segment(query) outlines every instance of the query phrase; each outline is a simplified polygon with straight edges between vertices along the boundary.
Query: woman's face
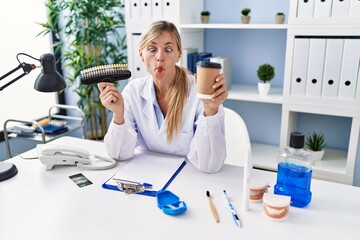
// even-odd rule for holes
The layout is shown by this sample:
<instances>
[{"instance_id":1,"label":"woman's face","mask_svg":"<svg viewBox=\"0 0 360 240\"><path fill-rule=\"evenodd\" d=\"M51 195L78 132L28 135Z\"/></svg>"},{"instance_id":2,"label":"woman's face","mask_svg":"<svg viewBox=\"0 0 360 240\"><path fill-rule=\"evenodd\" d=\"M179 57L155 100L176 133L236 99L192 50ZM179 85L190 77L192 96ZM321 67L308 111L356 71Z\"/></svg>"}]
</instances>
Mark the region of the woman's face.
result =
<instances>
[{"instance_id":1,"label":"woman's face","mask_svg":"<svg viewBox=\"0 0 360 240\"><path fill-rule=\"evenodd\" d=\"M172 80L175 74L175 64L179 61L180 57L180 53L177 46L175 39L169 32L163 32L163 33L151 41L144 49L140 50L140 56L144 62L147 68L148 72L152 75L155 80L164 80L168 79Z\"/></svg>"}]
</instances>

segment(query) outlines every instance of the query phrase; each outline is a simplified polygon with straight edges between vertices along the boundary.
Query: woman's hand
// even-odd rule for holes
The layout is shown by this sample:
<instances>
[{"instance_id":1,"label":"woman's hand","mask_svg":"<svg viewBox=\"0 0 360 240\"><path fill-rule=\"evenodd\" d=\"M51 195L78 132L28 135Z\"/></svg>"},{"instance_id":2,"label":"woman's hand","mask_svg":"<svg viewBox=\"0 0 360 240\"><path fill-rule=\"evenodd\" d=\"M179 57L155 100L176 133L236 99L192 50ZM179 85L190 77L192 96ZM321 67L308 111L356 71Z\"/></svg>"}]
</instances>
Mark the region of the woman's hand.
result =
<instances>
[{"instance_id":1,"label":"woman's hand","mask_svg":"<svg viewBox=\"0 0 360 240\"><path fill-rule=\"evenodd\" d=\"M212 99L210 100L202 99L203 105L204 103L204 108L205 116L210 116L215 115L218 111L219 106L224 103L228 96L228 92L226 88L226 83L227 79L226 79L225 75L221 74L217 76L215 80L215 84L212 86L215 91L212 95Z\"/></svg>"},{"instance_id":2,"label":"woman's hand","mask_svg":"<svg viewBox=\"0 0 360 240\"><path fill-rule=\"evenodd\" d=\"M113 117L113 121L117 124L123 124L124 122L124 100L122 95L116 86L115 86L111 83L106 82L102 82L97 84L100 93L99 97L102 104L108 109L113 112L114 116Z\"/></svg>"}]
</instances>

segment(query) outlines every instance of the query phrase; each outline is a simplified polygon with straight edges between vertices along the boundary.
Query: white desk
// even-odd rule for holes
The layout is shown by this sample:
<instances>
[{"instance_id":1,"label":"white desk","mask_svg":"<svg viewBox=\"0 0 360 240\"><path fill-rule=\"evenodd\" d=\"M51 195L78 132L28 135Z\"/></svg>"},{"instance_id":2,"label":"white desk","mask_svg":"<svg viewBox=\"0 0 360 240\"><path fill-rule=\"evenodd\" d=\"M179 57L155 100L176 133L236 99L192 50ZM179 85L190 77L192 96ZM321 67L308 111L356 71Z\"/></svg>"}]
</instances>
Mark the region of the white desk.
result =
<instances>
[{"instance_id":1,"label":"white desk","mask_svg":"<svg viewBox=\"0 0 360 240\"><path fill-rule=\"evenodd\" d=\"M103 189L101 185L125 163L120 163L116 168L102 171L85 171L71 166L57 167L50 171L45 171L45 167L37 160L23 160L19 156L8 160L16 164L19 171L18 175L9 180L0 183L0 240L25 239L49 239L56 240L83 239L246 239L334 239L360 239L360 188L317 180L312 181L313 200L307 208L290 208L290 215L287 220L280 222L270 220L262 215L262 204L250 203L250 212L243 212L241 208L242 184L242 168L225 165L218 174L204 174L188 163L168 188L187 203L188 209L183 215L175 216L166 215L157 207L156 198L138 195L127 195L121 192ZM106 155L103 143L69 137L63 137L51 143L74 145L88 149L91 153ZM243 224L242 230L236 227L222 195L223 188L227 189L230 198ZM67 177L81 172L92 181L92 185L80 188ZM206 189L210 191L220 216L220 223L214 222L205 193ZM268 191L273 192L273 186L276 180L276 173L254 170L253 176L269 180L271 187ZM35 150L31 150L22 155L29 157L37 155Z\"/></svg>"}]
</instances>

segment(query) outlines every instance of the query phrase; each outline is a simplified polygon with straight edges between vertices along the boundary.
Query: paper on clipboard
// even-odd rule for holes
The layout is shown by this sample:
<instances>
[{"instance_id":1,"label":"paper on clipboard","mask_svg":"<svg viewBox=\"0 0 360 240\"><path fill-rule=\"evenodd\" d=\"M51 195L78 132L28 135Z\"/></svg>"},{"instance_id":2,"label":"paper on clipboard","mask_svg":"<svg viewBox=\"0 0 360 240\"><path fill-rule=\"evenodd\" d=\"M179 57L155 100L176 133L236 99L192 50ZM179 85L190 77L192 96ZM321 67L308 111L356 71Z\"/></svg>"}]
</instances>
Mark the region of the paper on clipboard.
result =
<instances>
[{"instance_id":1,"label":"paper on clipboard","mask_svg":"<svg viewBox=\"0 0 360 240\"><path fill-rule=\"evenodd\" d=\"M170 184L173 179L183 167L186 163L185 158L176 156L147 152L138 153L130 160L113 176L103 184L103 188L120 191L118 188L118 184L115 179L120 179L137 182L143 183L144 182L152 184L152 189L139 194L154 196L156 195L156 192L162 189L166 189L167 185Z\"/></svg>"}]
</instances>

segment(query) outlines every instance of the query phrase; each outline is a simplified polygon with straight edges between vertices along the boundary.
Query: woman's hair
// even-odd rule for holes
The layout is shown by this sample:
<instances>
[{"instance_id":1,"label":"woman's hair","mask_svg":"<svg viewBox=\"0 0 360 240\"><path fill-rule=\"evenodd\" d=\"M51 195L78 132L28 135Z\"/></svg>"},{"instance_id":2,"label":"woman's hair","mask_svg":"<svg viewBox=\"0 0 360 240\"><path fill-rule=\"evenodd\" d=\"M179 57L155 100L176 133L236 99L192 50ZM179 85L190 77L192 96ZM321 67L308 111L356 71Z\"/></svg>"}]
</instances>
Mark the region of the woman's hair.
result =
<instances>
[{"instance_id":1,"label":"woman's hair","mask_svg":"<svg viewBox=\"0 0 360 240\"><path fill-rule=\"evenodd\" d=\"M165 122L167 127L167 140L171 142L175 134L179 133L181 127L181 123L183 112L184 106L187 100L189 87L188 84L188 72L185 68L175 65L176 73L171 86L167 97L169 104L167 107L167 113L165 118ZM151 24L148 29L143 32L140 38L139 48L142 50L154 39L160 35L164 32L170 33L174 38L176 42L176 45L181 55L182 51L181 40L179 32L174 24L166 21L156 21Z\"/></svg>"}]
</instances>

